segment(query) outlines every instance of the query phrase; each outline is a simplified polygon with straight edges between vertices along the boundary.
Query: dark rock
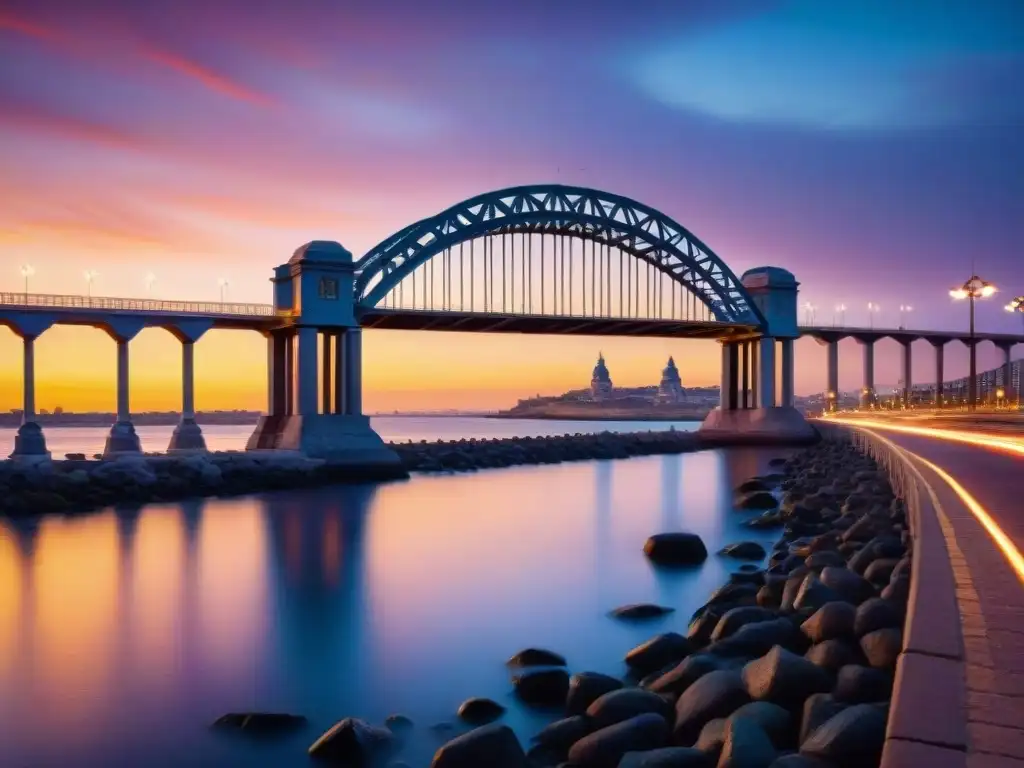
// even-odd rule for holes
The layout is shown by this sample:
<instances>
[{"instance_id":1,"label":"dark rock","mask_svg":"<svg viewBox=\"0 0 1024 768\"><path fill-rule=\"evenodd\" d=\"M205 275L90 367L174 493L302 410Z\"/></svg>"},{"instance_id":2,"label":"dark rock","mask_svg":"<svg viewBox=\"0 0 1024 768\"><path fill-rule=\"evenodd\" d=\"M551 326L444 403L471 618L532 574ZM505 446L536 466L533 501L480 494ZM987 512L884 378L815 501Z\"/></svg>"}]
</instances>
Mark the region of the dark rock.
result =
<instances>
[{"instance_id":1,"label":"dark rock","mask_svg":"<svg viewBox=\"0 0 1024 768\"><path fill-rule=\"evenodd\" d=\"M823 669L806 659L780 647L776 647L763 657L750 662L743 668L742 676L747 692L753 699L772 702L791 710L799 708L810 695L831 690L831 679Z\"/></svg>"},{"instance_id":2,"label":"dark rock","mask_svg":"<svg viewBox=\"0 0 1024 768\"><path fill-rule=\"evenodd\" d=\"M759 587L751 584L741 584L727 583L715 590L709 598L706 607L720 607L724 610L741 605L750 605L754 604Z\"/></svg>"},{"instance_id":3,"label":"dark rock","mask_svg":"<svg viewBox=\"0 0 1024 768\"><path fill-rule=\"evenodd\" d=\"M740 606L726 611L717 622L713 631L710 636L710 641L715 642L727 638L743 626L761 621L769 621L778 618L777 612L758 606Z\"/></svg>"},{"instance_id":4,"label":"dark rock","mask_svg":"<svg viewBox=\"0 0 1024 768\"><path fill-rule=\"evenodd\" d=\"M771 763L776 756L776 751L771 741L756 721L750 718L731 718L726 722L724 742L717 768L763 768Z\"/></svg>"},{"instance_id":5,"label":"dark rock","mask_svg":"<svg viewBox=\"0 0 1024 768\"><path fill-rule=\"evenodd\" d=\"M835 674L846 665L862 663L863 655L859 647L855 647L846 639L834 638L812 646L805 654L805 658L828 672Z\"/></svg>"},{"instance_id":6,"label":"dark rock","mask_svg":"<svg viewBox=\"0 0 1024 768\"><path fill-rule=\"evenodd\" d=\"M569 675L564 669L556 668L534 668L523 671L513 677L513 685L516 693L522 701L528 704L540 706L551 706L562 705L566 702L569 684Z\"/></svg>"},{"instance_id":7,"label":"dark rock","mask_svg":"<svg viewBox=\"0 0 1024 768\"><path fill-rule=\"evenodd\" d=\"M838 594L820 581L813 572L806 575L794 598L793 609L797 611L816 610L827 603L839 599Z\"/></svg>"},{"instance_id":8,"label":"dark rock","mask_svg":"<svg viewBox=\"0 0 1024 768\"><path fill-rule=\"evenodd\" d=\"M630 752L625 754L619 764L617 768L715 768L715 759L706 753L695 748L683 747L666 747L642 752Z\"/></svg>"},{"instance_id":9,"label":"dark rock","mask_svg":"<svg viewBox=\"0 0 1024 768\"><path fill-rule=\"evenodd\" d=\"M820 579L823 584L835 592L841 599L854 604L860 604L874 595L875 591L872 584L855 572L846 568L825 567L821 572Z\"/></svg>"},{"instance_id":10,"label":"dark rock","mask_svg":"<svg viewBox=\"0 0 1024 768\"><path fill-rule=\"evenodd\" d=\"M610 612L611 617L626 620L642 620L660 617L675 611L674 608L667 607L646 603L632 604L617 608Z\"/></svg>"},{"instance_id":11,"label":"dark rock","mask_svg":"<svg viewBox=\"0 0 1024 768\"><path fill-rule=\"evenodd\" d=\"M731 583L735 583L752 584L760 586L765 583L765 572L755 566L741 566L738 570L730 573L729 578Z\"/></svg>"},{"instance_id":12,"label":"dark rock","mask_svg":"<svg viewBox=\"0 0 1024 768\"><path fill-rule=\"evenodd\" d=\"M833 763L809 756L798 754L788 754L779 757L770 764L769 768L836 768Z\"/></svg>"},{"instance_id":13,"label":"dark rock","mask_svg":"<svg viewBox=\"0 0 1024 768\"><path fill-rule=\"evenodd\" d=\"M736 505L737 509L748 510L767 510L774 509L778 506L778 502L770 492L764 491L756 491L746 495L737 501Z\"/></svg>"},{"instance_id":14,"label":"dark rock","mask_svg":"<svg viewBox=\"0 0 1024 768\"><path fill-rule=\"evenodd\" d=\"M743 717L754 720L769 738L777 749L782 749L795 740L795 731L793 717L790 712L778 705L767 701L754 701L740 707L730 716L730 720Z\"/></svg>"},{"instance_id":15,"label":"dark rock","mask_svg":"<svg viewBox=\"0 0 1024 768\"><path fill-rule=\"evenodd\" d=\"M651 750L665 746L669 737L669 728L664 718L658 715L647 713L591 733L575 743L569 751L569 762L581 768L617 768L622 757L628 752Z\"/></svg>"},{"instance_id":16,"label":"dark rock","mask_svg":"<svg viewBox=\"0 0 1024 768\"><path fill-rule=\"evenodd\" d=\"M239 731L259 736L272 735L294 731L304 726L307 722L304 716L285 713L250 712L224 714L211 725L214 729Z\"/></svg>"},{"instance_id":17,"label":"dark rock","mask_svg":"<svg viewBox=\"0 0 1024 768\"><path fill-rule=\"evenodd\" d=\"M413 728L413 721L405 715L397 714L391 714L385 720L385 726L394 733L403 733Z\"/></svg>"},{"instance_id":18,"label":"dark rock","mask_svg":"<svg viewBox=\"0 0 1024 768\"><path fill-rule=\"evenodd\" d=\"M695 743L694 748L713 757L716 764L724 744L727 718L716 718L707 722L701 730Z\"/></svg>"},{"instance_id":19,"label":"dark rock","mask_svg":"<svg viewBox=\"0 0 1024 768\"><path fill-rule=\"evenodd\" d=\"M622 681L604 674L593 672L581 672L573 675L570 680L566 702L566 710L569 715L582 715L592 703L605 694L623 687Z\"/></svg>"},{"instance_id":20,"label":"dark rock","mask_svg":"<svg viewBox=\"0 0 1024 768\"><path fill-rule=\"evenodd\" d=\"M700 537L695 534L682 532L668 532L654 535L648 538L644 546L644 552L653 563L664 565L693 565L703 563L708 554L706 547Z\"/></svg>"},{"instance_id":21,"label":"dark rock","mask_svg":"<svg viewBox=\"0 0 1024 768\"><path fill-rule=\"evenodd\" d=\"M749 541L744 541L728 545L720 550L719 554L742 559L763 559L767 554L763 546L757 542Z\"/></svg>"},{"instance_id":22,"label":"dark rock","mask_svg":"<svg viewBox=\"0 0 1024 768\"><path fill-rule=\"evenodd\" d=\"M877 587L882 588L888 584L896 566L900 560L893 558L880 558L875 560L868 566L864 572L864 578Z\"/></svg>"},{"instance_id":23,"label":"dark rock","mask_svg":"<svg viewBox=\"0 0 1024 768\"><path fill-rule=\"evenodd\" d=\"M807 639L796 625L786 617L769 621L764 621L744 625L731 636L708 647L707 651L716 655L758 657L767 653L777 645L794 652L803 653L809 645Z\"/></svg>"},{"instance_id":24,"label":"dark rock","mask_svg":"<svg viewBox=\"0 0 1024 768\"><path fill-rule=\"evenodd\" d=\"M784 526L784 520L778 510L771 510L749 520L745 521L744 525L754 529L772 529Z\"/></svg>"},{"instance_id":25,"label":"dark rock","mask_svg":"<svg viewBox=\"0 0 1024 768\"><path fill-rule=\"evenodd\" d=\"M893 680L891 675L882 670L850 663L839 670L833 696L838 701L851 704L870 703L889 699L892 692Z\"/></svg>"},{"instance_id":26,"label":"dark rock","mask_svg":"<svg viewBox=\"0 0 1024 768\"><path fill-rule=\"evenodd\" d=\"M680 694L700 678L709 673L726 667L722 658L706 654L693 654L650 684L649 688L652 692L662 694Z\"/></svg>"},{"instance_id":27,"label":"dark rock","mask_svg":"<svg viewBox=\"0 0 1024 768\"><path fill-rule=\"evenodd\" d=\"M728 717L739 707L748 702L750 698L745 688L742 675L737 670L717 670L704 675L683 692L676 704L676 713L674 729L675 742L682 745L690 744L699 735L701 730L710 720Z\"/></svg>"},{"instance_id":28,"label":"dark rock","mask_svg":"<svg viewBox=\"0 0 1024 768\"><path fill-rule=\"evenodd\" d=\"M595 729L605 728L616 723L631 719L639 715L650 713L658 714L667 721L672 718L673 706L663 697L654 692L638 688L623 688L605 694L596 700L588 707L586 714L593 723Z\"/></svg>"},{"instance_id":29,"label":"dark rock","mask_svg":"<svg viewBox=\"0 0 1024 768\"><path fill-rule=\"evenodd\" d=\"M895 669L896 663L902 650L902 632L899 628L889 628L876 630L863 636L860 640L861 648L870 665L875 668L888 670Z\"/></svg>"},{"instance_id":30,"label":"dark rock","mask_svg":"<svg viewBox=\"0 0 1024 768\"><path fill-rule=\"evenodd\" d=\"M588 717L576 715L551 723L532 738L535 743L559 760L566 758L571 746L594 730L593 726Z\"/></svg>"},{"instance_id":31,"label":"dark rock","mask_svg":"<svg viewBox=\"0 0 1024 768\"><path fill-rule=\"evenodd\" d=\"M846 568L846 563L845 559L838 551L827 550L813 552L806 557L804 561L804 565L813 571L819 572L826 567L835 567Z\"/></svg>"},{"instance_id":32,"label":"dark rock","mask_svg":"<svg viewBox=\"0 0 1024 768\"><path fill-rule=\"evenodd\" d=\"M737 493L744 494L759 491L769 491L772 487L761 478L753 477L739 484L736 488Z\"/></svg>"},{"instance_id":33,"label":"dark rock","mask_svg":"<svg viewBox=\"0 0 1024 768\"><path fill-rule=\"evenodd\" d=\"M507 725L492 723L475 729L459 736L444 744L435 754L430 766L434 768L479 768L484 765L490 768L529 768L526 756L518 740L512 730Z\"/></svg>"},{"instance_id":34,"label":"dark rock","mask_svg":"<svg viewBox=\"0 0 1024 768\"><path fill-rule=\"evenodd\" d=\"M481 725L494 721L503 715L506 710L503 706L487 698L471 698L461 703L456 715L465 722L477 725Z\"/></svg>"},{"instance_id":35,"label":"dark rock","mask_svg":"<svg viewBox=\"0 0 1024 768\"><path fill-rule=\"evenodd\" d=\"M849 706L848 704L837 702L831 694L822 693L812 695L805 701L802 713L799 740L801 744L809 737L812 732L829 719Z\"/></svg>"},{"instance_id":36,"label":"dark rock","mask_svg":"<svg viewBox=\"0 0 1024 768\"><path fill-rule=\"evenodd\" d=\"M882 708L869 704L858 704L843 710L818 727L801 745L801 753L829 760L841 768L857 768L878 765L885 740L887 714Z\"/></svg>"},{"instance_id":37,"label":"dark rock","mask_svg":"<svg viewBox=\"0 0 1024 768\"><path fill-rule=\"evenodd\" d=\"M559 654L544 649L528 648L518 652L509 659L506 664L512 667L551 667L566 666L566 661L564 657Z\"/></svg>"},{"instance_id":38,"label":"dark rock","mask_svg":"<svg viewBox=\"0 0 1024 768\"><path fill-rule=\"evenodd\" d=\"M857 612L854 606L844 601L833 601L823 605L809 618L801 625L801 629L812 642L819 643L832 639L853 637L855 617Z\"/></svg>"},{"instance_id":39,"label":"dark rock","mask_svg":"<svg viewBox=\"0 0 1024 768\"><path fill-rule=\"evenodd\" d=\"M308 749L309 755L316 759L345 766L364 766L381 759L393 748L395 737L390 730L373 726L362 720L355 718L345 718L337 723L317 739Z\"/></svg>"},{"instance_id":40,"label":"dark rock","mask_svg":"<svg viewBox=\"0 0 1024 768\"><path fill-rule=\"evenodd\" d=\"M670 632L658 635L629 651L625 658L625 663L632 669L645 673L652 672L683 659L692 649L690 641L678 633Z\"/></svg>"},{"instance_id":41,"label":"dark rock","mask_svg":"<svg viewBox=\"0 0 1024 768\"><path fill-rule=\"evenodd\" d=\"M893 627L903 627L903 614L896 604L881 598L871 598L858 607L854 624L854 632L857 637L861 637L866 634L881 629Z\"/></svg>"},{"instance_id":42,"label":"dark rock","mask_svg":"<svg viewBox=\"0 0 1024 768\"><path fill-rule=\"evenodd\" d=\"M690 622L687 632L687 638L694 647L702 647L708 644L721 617L728 609L711 606L706 608Z\"/></svg>"},{"instance_id":43,"label":"dark rock","mask_svg":"<svg viewBox=\"0 0 1024 768\"><path fill-rule=\"evenodd\" d=\"M904 575L897 578L893 578L888 585L884 587L881 593L881 597L893 604L899 606L904 610L909 600L910 592L910 578Z\"/></svg>"}]
</instances>

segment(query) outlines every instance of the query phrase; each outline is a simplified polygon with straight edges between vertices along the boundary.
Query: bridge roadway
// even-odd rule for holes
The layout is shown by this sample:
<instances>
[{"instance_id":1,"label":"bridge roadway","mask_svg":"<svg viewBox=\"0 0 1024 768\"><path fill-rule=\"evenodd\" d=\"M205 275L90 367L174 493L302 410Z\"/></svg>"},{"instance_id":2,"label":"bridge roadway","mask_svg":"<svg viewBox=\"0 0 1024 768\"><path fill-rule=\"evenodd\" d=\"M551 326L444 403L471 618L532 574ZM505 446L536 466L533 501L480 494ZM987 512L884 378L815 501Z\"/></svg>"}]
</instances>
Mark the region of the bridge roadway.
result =
<instances>
[{"instance_id":1,"label":"bridge roadway","mask_svg":"<svg viewBox=\"0 0 1024 768\"><path fill-rule=\"evenodd\" d=\"M980 425L969 422L957 428L935 428L910 419L838 418L834 420L875 430L907 451L941 469L920 467L938 497L945 519L943 526L957 587L966 662L968 768L1024 768L1024 557L1024 515L1020 514L1024 497L1024 430L987 434ZM972 497L978 507L972 509L959 490ZM942 473L954 478L957 489Z\"/></svg>"}]
</instances>

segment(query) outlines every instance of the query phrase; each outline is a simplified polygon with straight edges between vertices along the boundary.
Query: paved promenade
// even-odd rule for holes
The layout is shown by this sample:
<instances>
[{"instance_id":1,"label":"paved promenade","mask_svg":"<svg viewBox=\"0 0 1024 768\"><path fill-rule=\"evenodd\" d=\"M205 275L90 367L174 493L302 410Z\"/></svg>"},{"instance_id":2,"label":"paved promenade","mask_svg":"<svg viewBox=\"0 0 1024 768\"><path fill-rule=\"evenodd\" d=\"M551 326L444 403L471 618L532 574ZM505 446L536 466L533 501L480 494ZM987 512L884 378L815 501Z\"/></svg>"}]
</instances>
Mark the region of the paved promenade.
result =
<instances>
[{"instance_id":1,"label":"paved promenade","mask_svg":"<svg viewBox=\"0 0 1024 768\"><path fill-rule=\"evenodd\" d=\"M1019 574L978 517L939 474L922 466L922 471L940 501L943 528L955 576L964 637L968 719L968 768L1024 768L1024 574ZM946 471L976 500L1019 551L1024 551L1024 455L1013 455L976 446L879 429L881 435Z\"/></svg>"}]
</instances>

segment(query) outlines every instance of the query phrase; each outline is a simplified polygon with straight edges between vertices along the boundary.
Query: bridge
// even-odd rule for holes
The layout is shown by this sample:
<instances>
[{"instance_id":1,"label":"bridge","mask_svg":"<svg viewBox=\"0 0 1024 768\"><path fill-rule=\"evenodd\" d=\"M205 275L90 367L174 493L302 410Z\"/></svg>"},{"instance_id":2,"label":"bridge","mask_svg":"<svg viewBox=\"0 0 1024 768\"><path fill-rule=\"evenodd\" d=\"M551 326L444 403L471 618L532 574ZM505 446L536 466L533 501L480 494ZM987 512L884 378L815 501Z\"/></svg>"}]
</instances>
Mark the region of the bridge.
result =
<instances>
[{"instance_id":1,"label":"bridge","mask_svg":"<svg viewBox=\"0 0 1024 768\"><path fill-rule=\"evenodd\" d=\"M829 390L838 391L838 339L852 336L865 345L865 391L873 393L873 342L887 335L905 344L906 382L911 381L909 341L925 337L939 348L961 334L875 329L800 327L797 322L797 280L780 267L759 267L738 278L706 244L667 215L635 201L597 190L559 185L537 185L495 191L466 200L395 232L357 260L339 243L319 240L306 244L273 271L273 303L241 304L0 293L0 320L23 339L24 413L12 459L41 462L49 457L35 410L34 341L55 324L89 325L106 331L117 345L117 416L106 442L105 456L131 455L141 451L130 415L130 341L145 327L164 327L182 343L182 416L167 450L177 452L206 450L202 433L195 421L193 344L211 328L243 329L264 334L268 345L268 409L248 443L249 450L284 449L361 464L396 461L362 414L361 371L363 328L528 334L593 335L713 339L721 344L721 403L701 428L711 436L802 439L814 432L793 408L794 340L807 335L829 345ZM987 339L1008 350L1024 336L975 334L969 344ZM776 393L776 368L782 385Z\"/></svg>"}]
</instances>

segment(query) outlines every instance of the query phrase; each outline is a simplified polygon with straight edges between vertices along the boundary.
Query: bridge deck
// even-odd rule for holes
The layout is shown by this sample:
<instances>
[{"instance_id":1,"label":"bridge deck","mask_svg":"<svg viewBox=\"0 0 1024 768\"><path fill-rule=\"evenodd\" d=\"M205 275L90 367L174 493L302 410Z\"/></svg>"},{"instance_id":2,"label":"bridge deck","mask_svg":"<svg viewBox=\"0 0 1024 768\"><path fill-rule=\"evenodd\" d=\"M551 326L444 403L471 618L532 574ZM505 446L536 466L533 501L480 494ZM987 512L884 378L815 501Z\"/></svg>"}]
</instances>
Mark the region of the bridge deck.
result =
<instances>
[{"instance_id":1,"label":"bridge deck","mask_svg":"<svg viewBox=\"0 0 1024 768\"><path fill-rule=\"evenodd\" d=\"M937 474L925 472L939 497L946 520L946 538L957 586L966 660L968 768L1024 768L1024 574L1017 573L979 520ZM947 471L976 499L1019 550L1024 550L1024 515L1020 515L1024 456L1013 456L978 447L913 435L883 432L891 440Z\"/></svg>"}]
</instances>

